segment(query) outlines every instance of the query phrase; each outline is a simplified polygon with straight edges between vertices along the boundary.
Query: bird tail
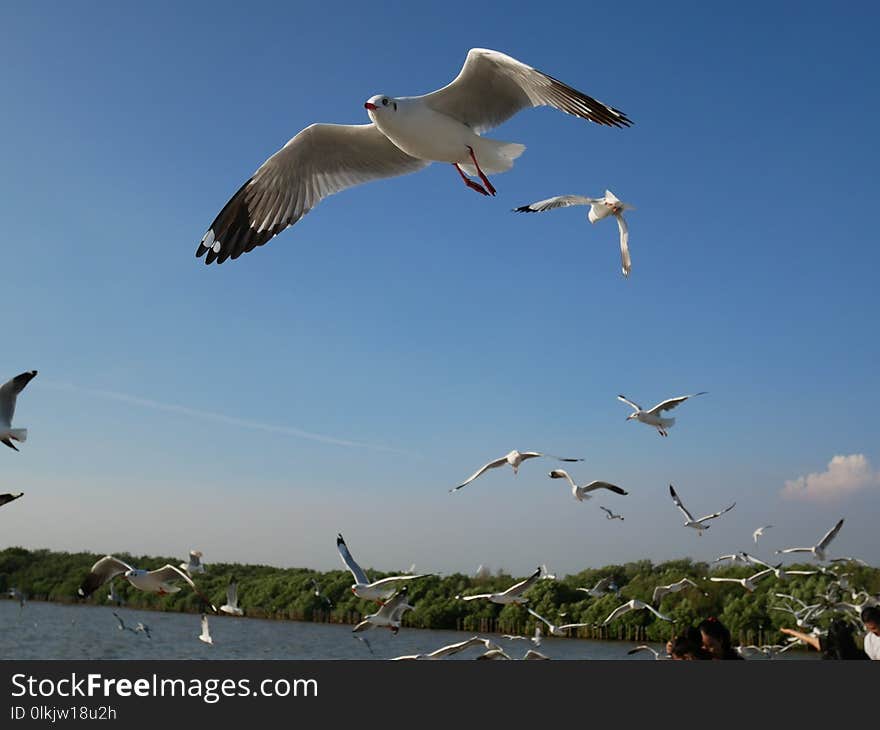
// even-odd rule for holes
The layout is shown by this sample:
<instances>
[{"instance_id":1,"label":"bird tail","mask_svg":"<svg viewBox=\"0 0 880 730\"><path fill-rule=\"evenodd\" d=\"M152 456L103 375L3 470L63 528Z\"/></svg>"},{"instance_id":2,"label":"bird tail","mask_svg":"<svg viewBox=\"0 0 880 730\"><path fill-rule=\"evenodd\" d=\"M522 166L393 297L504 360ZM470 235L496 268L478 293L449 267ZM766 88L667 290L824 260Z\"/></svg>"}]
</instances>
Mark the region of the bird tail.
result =
<instances>
[{"instance_id":1,"label":"bird tail","mask_svg":"<svg viewBox=\"0 0 880 730\"><path fill-rule=\"evenodd\" d=\"M505 172L512 168L515 159L522 155L526 148L524 144L505 142L484 138L480 138L474 152L481 169L487 174L493 174ZM477 174L475 166L468 161L459 165L466 174L473 176Z\"/></svg>"},{"instance_id":2,"label":"bird tail","mask_svg":"<svg viewBox=\"0 0 880 730\"><path fill-rule=\"evenodd\" d=\"M7 432L8 439L9 438L16 441L23 442L27 441L27 429L12 429Z\"/></svg>"}]
</instances>

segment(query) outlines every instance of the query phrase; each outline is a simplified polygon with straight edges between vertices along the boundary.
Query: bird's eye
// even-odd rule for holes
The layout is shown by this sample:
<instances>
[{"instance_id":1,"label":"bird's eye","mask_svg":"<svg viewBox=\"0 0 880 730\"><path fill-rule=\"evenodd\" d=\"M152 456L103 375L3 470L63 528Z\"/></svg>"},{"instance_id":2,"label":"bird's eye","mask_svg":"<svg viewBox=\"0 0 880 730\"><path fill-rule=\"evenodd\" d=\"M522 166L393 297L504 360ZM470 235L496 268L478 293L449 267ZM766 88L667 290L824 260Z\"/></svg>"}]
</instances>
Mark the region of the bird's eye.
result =
<instances>
[{"instance_id":1,"label":"bird's eye","mask_svg":"<svg viewBox=\"0 0 880 730\"><path fill-rule=\"evenodd\" d=\"M387 106L388 104L388 100L387 98L383 98L382 101L383 106Z\"/></svg>"}]
</instances>

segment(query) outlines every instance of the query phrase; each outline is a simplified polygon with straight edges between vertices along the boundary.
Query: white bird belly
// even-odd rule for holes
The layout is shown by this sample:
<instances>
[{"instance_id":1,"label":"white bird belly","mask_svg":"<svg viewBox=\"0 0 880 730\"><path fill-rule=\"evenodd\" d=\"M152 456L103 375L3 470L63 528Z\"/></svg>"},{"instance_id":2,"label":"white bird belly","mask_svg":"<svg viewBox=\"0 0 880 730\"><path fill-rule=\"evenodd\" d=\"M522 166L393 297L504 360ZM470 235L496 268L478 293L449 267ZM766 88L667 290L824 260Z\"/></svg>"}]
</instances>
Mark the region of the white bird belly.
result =
<instances>
[{"instance_id":1,"label":"white bird belly","mask_svg":"<svg viewBox=\"0 0 880 730\"><path fill-rule=\"evenodd\" d=\"M470 161L468 146L478 149L481 139L469 127L454 119L423 106L410 107L405 109L402 105L400 112L388 118L376 119L376 123L382 133L399 148L408 154L419 159L452 163Z\"/></svg>"}]
</instances>

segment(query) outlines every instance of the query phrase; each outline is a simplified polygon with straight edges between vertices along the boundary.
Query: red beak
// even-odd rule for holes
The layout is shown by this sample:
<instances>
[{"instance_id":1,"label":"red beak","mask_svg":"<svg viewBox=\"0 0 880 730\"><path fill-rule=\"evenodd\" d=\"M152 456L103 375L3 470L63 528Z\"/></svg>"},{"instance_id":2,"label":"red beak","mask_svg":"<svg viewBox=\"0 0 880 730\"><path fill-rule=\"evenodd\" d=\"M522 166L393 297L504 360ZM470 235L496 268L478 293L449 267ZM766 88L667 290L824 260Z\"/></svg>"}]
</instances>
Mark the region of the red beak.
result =
<instances>
[{"instance_id":1,"label":"red beak","mask_svg":"<svg viewBox=\"0 0 880 730\"><path fill-rule=\"evenodd\" d=\"M369 110L377 110L378 107L376 105L369 102L366 102L364 105L365 108Z\"/></svg>"}]
</instances>

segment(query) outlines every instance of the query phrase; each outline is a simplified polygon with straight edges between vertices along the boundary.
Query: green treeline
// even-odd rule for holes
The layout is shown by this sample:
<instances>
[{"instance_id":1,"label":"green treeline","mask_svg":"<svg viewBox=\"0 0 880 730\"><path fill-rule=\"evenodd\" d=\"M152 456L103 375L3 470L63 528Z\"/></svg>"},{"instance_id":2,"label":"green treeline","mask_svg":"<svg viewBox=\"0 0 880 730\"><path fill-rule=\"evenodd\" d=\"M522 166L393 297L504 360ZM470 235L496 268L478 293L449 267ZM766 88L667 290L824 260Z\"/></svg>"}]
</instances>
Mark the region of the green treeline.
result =
<instances>
[{"instance_id":1,"label":"green treeline","mask_svg":"<svg viewBox=\"0 0 880 730\"><path fill-rule=\"evenodd\" d=\"M827 593L835 578L829 573L790 577L786 583L771 576L762 580L750 595L740 585L707 581L709 575L742 578L757 572L752 566L712 567L705 563L683 559L657 564L645 560L587 570L555 580L541 580L527 592L530 607L555 623L600 623L620 604L634 597L650 603L654 587L689 577L700 585L665 597L657 608L678 623L693 625L708 616L715 616L730 628L735 638L763 636L765 641L777 641L779 626L793 626L793 616L770 608L783 602L774 593L788 593L811 604ZM208 563L206 573L193 577L198 587L218 606L225 602L227 584L233 576L238 582L239 604L250 617L351 623L376 610L376 605L351 594L351 574L343 570L320 572L297 568L284 569L263 565ZM456 600L455 595L504 590L521 578L500 573L479 578L461 574L428 577L411 582L409 602L416 608L405 615L404 624L412 627L531 634L537 621L520 606ZM76 590L100 555L11 548L0 551L0 596L15 586L31 599L70 603L77 602ZM603 631L586 629L579 636L666 641L673 629L644 609L626 614ZM200 612L200 599L181 582L182 591L165 597L138 591L121 578L115 579L116 591L127 607L178 612ZM874 595L880 592L880 569L850 563L833 567L837 574L847 573L850 585ZM118 552L115 556L134 566L151 570L169 563L179 565L181 558L130 555ZM612 577L620 589L620 597L610 594L594 599L576 588L590 587L605 576ZM108 605L109 583L96 592L87 602ZM851 589L837 589L840 601L852 601ZM367 571L371 581L392 574ZM830 614L818 622L820 626L830 621ZM815 569L816 565L802 565L802 569Z\"/></svg>"}]
</instances>

